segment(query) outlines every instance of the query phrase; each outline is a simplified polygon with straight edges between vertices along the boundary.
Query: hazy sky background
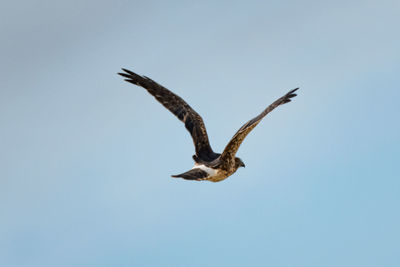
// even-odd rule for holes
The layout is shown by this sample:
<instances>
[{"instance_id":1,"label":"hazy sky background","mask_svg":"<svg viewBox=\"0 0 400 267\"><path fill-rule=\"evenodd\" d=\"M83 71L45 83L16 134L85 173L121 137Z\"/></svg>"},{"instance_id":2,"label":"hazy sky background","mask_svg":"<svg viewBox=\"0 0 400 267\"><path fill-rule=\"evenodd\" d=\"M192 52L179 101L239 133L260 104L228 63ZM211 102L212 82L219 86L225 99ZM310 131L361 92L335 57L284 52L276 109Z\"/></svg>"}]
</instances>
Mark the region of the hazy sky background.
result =
<instances>
[{"instance_id":1,"label":"hazy sky background","mask_svg":"<svg viewBox=\"0 0 400 267\"><path fill-rule=\"evenodd\" d=\"M399 103L400 91L400 1L51 1L4 1L0 13L0 102L0 266L309 266L386 266L400 266L400 177L398 172L400 143ZM275 110L263 120L244 142L238 153L247 165L230 178L220 183L194 182L169 178L192 167L193 144L183 125L143 89L124 82L117 74L122 66L152 78L181 96L204 117L213 149L220 152L239 127L289 90L299 86L298 96L290 103Z\"/></svg>"}]
</instances>

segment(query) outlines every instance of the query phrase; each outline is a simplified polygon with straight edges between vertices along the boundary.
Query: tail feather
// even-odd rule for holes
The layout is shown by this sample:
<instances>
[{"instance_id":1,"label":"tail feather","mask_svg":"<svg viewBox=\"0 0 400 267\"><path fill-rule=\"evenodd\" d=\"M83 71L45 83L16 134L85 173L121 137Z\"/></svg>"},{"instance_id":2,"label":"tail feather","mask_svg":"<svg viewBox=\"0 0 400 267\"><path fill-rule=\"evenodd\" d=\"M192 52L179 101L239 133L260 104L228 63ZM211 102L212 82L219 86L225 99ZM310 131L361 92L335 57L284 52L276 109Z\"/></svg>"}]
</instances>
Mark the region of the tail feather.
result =
<instances>
[{"instance_id":1,"label":"tail feather","mask_svg":"<svg viewBox=\"0 0 400 267\"><path fill-rule=\"evenodd\" d=\"M204 180L208 177L208 173L205 171L198 168L194 168L184 173L176 175L171 175L171 177L176 178L182 178L188 180L198 180L196 181Z\"/></svg>"}]
</instances>

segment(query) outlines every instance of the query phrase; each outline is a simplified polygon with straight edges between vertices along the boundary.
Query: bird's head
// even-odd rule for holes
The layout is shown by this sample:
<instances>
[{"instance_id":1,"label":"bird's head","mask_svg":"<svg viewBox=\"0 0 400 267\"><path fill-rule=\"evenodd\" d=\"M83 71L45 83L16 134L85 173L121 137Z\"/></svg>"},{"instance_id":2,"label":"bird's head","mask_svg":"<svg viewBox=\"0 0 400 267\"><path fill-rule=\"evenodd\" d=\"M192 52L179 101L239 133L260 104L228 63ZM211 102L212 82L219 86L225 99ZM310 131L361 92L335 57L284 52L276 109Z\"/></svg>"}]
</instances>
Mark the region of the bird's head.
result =
<instances>
[{"instance_id":1,"label":"bird's head","mask_svg":"<svg viewBox=\"0 0 400 267\"><path fill-rule=\"evenodd\" d=\"M245 164L244 163L240 158L236 157L235 160L235 164L237 168L241 167L245 167Z\"/></svg>"}]
</instances>

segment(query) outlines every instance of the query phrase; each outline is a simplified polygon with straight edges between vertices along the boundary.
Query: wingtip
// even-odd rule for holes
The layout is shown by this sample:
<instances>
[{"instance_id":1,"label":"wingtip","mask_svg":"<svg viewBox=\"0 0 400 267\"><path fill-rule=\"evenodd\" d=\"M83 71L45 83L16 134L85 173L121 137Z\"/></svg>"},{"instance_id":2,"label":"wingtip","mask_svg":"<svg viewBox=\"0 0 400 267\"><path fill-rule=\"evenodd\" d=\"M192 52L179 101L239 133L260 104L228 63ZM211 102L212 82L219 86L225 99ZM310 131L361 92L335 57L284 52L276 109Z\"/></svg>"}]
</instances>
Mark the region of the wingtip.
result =
<instances>
[{"instance_id":1,"label":"wingtip","mask_svg":"<svg viewBox=\"0 0 400 267\"><path fill-rule=\"evenodd\" d=\"M287 98L292 98L297 96L298 95L293 92L295 92L300 88L297 88L293 89L286 94L285 98L289 99Z\"/></svg>"},{"instance_id":2,"label":"wingtip","mask_svg":"<svg viewBox=\"0 0 400 267\"><path fill-rule=\"evenodd\" d=\"M117 73L120 75L126 78L130 78L133 76L126 73Z\"/></svg>"},{"instance_id":3,"label":"wingtip","mask_svg":"<svg viewBox=\"0 0 400 267\"><path fill-rule=\"evenodd\" d=\"M132 79L128 78L129 79L124 79L124 81L131 83L136 84Z\"/></svg>"},{"instance_id":4,"label":"wingtip","mask_svg":"<svg viewBox=\"0 0 400 267\"><path fill-rule=\"evenodd\" d=\"M283 102L281 102L281 104L285 104L291 102L291 98L293 98L297 96L298 95L293 92L296 92L299 88L300 87L293 89L289 91L286 95L282 97Z\"/></svg>"},{"instance_id":5,"label":"wingtip","mask_svg":"<svg viewBox=\"0 0 400 267\"><path fill-rule=\"evenodd\" d=\"M129 70L124 68L121 68L124 72L131 73L133 72Z\"/></svg>"}]
</instances>

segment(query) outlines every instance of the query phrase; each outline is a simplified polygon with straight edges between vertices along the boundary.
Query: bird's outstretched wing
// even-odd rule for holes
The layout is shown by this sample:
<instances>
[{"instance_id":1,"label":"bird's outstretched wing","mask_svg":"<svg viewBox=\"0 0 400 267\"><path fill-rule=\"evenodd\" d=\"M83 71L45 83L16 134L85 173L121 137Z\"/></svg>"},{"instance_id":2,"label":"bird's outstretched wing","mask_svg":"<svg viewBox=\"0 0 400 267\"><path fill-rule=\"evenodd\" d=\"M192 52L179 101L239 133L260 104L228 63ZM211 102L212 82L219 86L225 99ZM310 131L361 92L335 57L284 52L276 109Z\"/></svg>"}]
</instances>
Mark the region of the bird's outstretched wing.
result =
<instances>
[{"instance_id":1,"label":"bird's outstretched wing","mask_svg":"<svg viewBox=\"0 0 400 267\"><path fill-rule=\"evenodd\" d=\"M239 129L228 143L220 157L222 164L226 164L228 165L235 160L235 155L238 150L240 145L251 130L257 126L257 125L267 114L280 105L290 102L292 97L294 97L297 95L293 93L300 88L297 88L290 91L285 95L274 102L270 105L260 114L246 123Z\"/></svg>"},{"instance_id":2,"label":"bird's outstretched wing","mask_svg":"<svg viewBox=\"0 0 400 267\"><path fill-rule=\"evenodd\" d=\"M121 69L126 73L117 73L126 78L125 81L126 81L144 88L152 95L165 107L170 111L184 123L186 128L191 133L195 148L197 157L205 161L210 161L219 156L215 154L210 146L208 137L204 123L200 115L195 111L181 98L156 82L145 76L141 76L127 69Z\"/></svg>"}]
</instances>

